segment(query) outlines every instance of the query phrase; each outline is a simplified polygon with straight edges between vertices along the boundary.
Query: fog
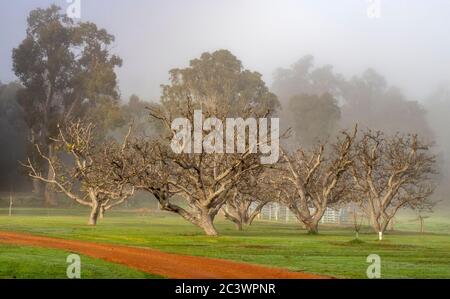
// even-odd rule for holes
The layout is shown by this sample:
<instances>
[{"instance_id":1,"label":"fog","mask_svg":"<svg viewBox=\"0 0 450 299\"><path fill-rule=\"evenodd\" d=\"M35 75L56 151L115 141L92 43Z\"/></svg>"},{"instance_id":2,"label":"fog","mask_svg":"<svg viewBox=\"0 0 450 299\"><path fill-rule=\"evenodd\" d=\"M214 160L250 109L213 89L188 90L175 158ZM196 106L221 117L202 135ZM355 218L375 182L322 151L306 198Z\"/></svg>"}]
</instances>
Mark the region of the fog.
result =
<instances>
[{"instance_id":1,"label":"fog","mask_svg":"<svg viewBox=\"0 0 450 299\"><path fill-rule=\"evenodd\" d=\"M417 0L378 1L353 0L331 1L269 0L188 0L157 1L139 0L126 1L116 0L81 0L80 22L91 21L115 36L115 42L111 51L123 59L123 66L117 69L119 90L124 104L133 93L147 101L158 101L161 93L160 85L168 82L170 69L186 67L191 59L198 57L204 52L212 52L219 49L228 49L242 62L245 68L262 73L264 82L279 96L284 108L288 103L288 93L284 99L281 95L286 82L277 82L275 72L280 69L289 70L300 58L314 56L312 70L331 64L330 74L344 79L346 86L355 86L368 78L366 70L370 68L374 70L372 78L387 83L380 90L380 107L377 115L386 115L385 119L375 116L370 124L389 124L391 131L411 127L437 142L435 150L444 162L441 171L445 176L444 182L450 181L447 169L450 161L450 141L447 126L450 109L450 2L445 0L421 1ZM0 82L6 84L17 80L12 69L12 50L20 44L26 35L27 17L30 11L39 7L45 8L54 3L65 10L69 5L66 0L17 0L0 2ZM363 105L343 108L343 115L353 121L367 119L365 112L358 110ZM4 182L8 177L9 172L7 167L2 170ZM5 133L2 142L15 138ZM15 143L10 143L9 149L24 142L19 140ZM1 97L12 98L12 90ZM0 118L14 117L5 113L3 117L0 110ZM415 120L415 115L423 115L424 119ZM404 113L404 102L408 103L408 111ZM388 116L391 102L395 107ZM4 125L2 129L6 132L12 131ZM312 91L316 86L309 86Z\"/></svg>"},{"instance_id":2,"label":"fog","mask_svg":"<svg viewBox=\"0 0 450 299\"><path fill-rule=\"evenodd\" d=\"M116 44L114 51L124 59L123 67L118 70L120 88L124 99L133 93L148 99L158 99L160 92L159 85L167 81L169 69L186 65L188 61L204 52L223 48L228 49L241 60L247 68L261 72L270 86L274 70L279 67L287 67L306 54L313 54L318 64L332 64L337 72L350 76L360 73L368 67L372 67L385 76L390 83L399 87L411 98L423 101L440 82L450 79L450 35L448 35L450 3L444 0L422 1L380 1L379 18L369 18L367 11L371 4L364 0L327 1L269 0L189 0L154 1L142 0L123 1L117 0L81 0L81 21L92 21L116 36ZM68 2L60 0L49 1L43 0L0 1L0 80L7 83L15 78L11 70L11 50L25 37L26 17L31 9L49 6L52 2L64 8L68 7Z\"/></svg>"}]
</instances>

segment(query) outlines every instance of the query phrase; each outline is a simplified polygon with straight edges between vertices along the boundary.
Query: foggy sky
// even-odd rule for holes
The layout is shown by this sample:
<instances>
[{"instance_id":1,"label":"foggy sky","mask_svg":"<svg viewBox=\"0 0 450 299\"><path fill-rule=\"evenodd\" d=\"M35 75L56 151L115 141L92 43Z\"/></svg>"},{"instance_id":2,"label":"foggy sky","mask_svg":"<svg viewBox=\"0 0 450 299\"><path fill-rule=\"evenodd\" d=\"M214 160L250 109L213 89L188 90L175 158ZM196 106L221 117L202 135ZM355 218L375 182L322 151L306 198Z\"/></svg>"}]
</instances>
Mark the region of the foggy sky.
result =
<instances>
[{"instance_id":1,"label":"foggy sky","mask_svg":"<svg viewBox=\"0 0 450 299\"><path fill-rule=\"evenodd\" d=\"M287 67L306 54L315 55L317 65L332 64L336 71L348 77L360 73L368 67L373 67L386 77L389 83L397 85L412 99L423 100L439 83L450 79L450 1L390 0L381 0L381 16L377 19L367 17L368 2L364 0L317 1L283 0L170 0L153 1L143 0L81 0L81 21L92 21L116 36L115 52L123 58L125 64L118 71L120 88L123 99L134 93L148 100L158 100L160 93L160 84L167 82L169 68L186 66L190 59L197 57L203 52L225 48L230 50L243 62L245 67L262 73L270 87L273 71L278 67ZM30 10L39 7L47 7L54 2L65 9L68 5L65 0L19 0L9 1L1 0L0 5L0 81L7 82L16 79L12 71L11 50L18 45L25 36L26 18Z\"/></svg>"}]
</instances>

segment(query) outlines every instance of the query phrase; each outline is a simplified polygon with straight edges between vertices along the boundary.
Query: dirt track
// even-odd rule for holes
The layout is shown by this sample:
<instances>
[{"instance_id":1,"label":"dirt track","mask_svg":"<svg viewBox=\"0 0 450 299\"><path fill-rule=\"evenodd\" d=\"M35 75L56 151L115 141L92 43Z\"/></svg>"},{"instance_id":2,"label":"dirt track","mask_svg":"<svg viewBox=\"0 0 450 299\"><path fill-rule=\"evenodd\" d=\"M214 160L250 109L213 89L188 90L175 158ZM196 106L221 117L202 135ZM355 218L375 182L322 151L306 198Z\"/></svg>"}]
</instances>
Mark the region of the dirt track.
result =
<instances>
[{"instance_id":1,"label":"dirt track","mask_svg":"<svg viewBox=\"0 0 450 299\"><path fill-rule=\"evenodd\" d=\"M242 279L246 278L261 279L268 279L272 278L289 279L301 278L306 279L327 278L322 276L298 272L290 272L286 270L241 263L226 260L175 254L167 253L152 249L123 246L119 245L105 244L90 242L38 236L22 233L0 232L0 243L4 243L20 245L26 245L50 248L62 249L105 260L111 262L125 265L145 272L159 275L170 278L219 278Z\"/></svg>"}]
</instances>

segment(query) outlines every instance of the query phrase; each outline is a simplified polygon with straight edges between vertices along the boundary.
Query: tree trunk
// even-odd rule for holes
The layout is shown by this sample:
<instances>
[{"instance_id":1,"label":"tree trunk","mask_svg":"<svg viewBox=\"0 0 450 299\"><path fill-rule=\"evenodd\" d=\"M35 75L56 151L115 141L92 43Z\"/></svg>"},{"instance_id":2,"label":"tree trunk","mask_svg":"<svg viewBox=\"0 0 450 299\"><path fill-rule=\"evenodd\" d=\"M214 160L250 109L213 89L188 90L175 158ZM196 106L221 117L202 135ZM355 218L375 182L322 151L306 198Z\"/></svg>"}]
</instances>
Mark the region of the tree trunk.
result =
<instances>
[{"instance_id":1,"label":"tree trunk","mask_svg":"<svg viewBox=\"0 0 450 299\"><path fill-rule=\"evenodd\" d=\"M381 241L383 240L384 233L386 230L387 226L389 223L390 222L385 222L387 223L381 224L376 223L374 226L374 230L378 233L378 240Z\"/></svg>"},{"instance_id":2,"label":"tree trunk","mask_svg":"<svg viewBox=\"0 0 450 299\"><path fill-rule=\"evenodd\" d=\"M13 200L12 191L10 194L9 210L9 216L12 216L12 212Z\"/></svg>"},{"instance_id":3,"label":"tree trunk","mask_svg":"<svg viewBox=\"0 0 450 299\"><path fill-rule=\"evenodd\" d=\"M91 211L88 224L94 226L98 223L97 222L100 212L100 206L97 202L93 202L92 210Z\"/></svg>"},{"instance_id":4,"label":"tree trunk","mask_svg":"<svg viewBox=\"0 0 450 299\"><path fill-rule=\"evenodd\" d=\"M32 192L40 198L41 195L43 195L43 182L36 178L32 178ZM36 137L35 133L33 129L30 129L30 138L31 144L35 144L36 142Z\"/></svg>"},{"instance_id":5,"label":"tree trunk","mask_svg":"<svg viewBox=\"0 0 450 299\"><path fill-rule=\"evenodd\" d=\"M217 236L218 234L218 233L213 223L213 217L210 215L204 215L206 216L202 216L202 217L198 223L198 226L203 229L204 232L209 236Z\"/></svg>"},{"instance_id":6,"label":"tree trunk","mask_svg":"<svg viewBox=\"0 0 450 299\"><path fill-rule=\"evenodd\" d=\"M102 219L104 218L105 211L105 207L103 206L101 206L99 212L99 218Z\"/></svg>"},{"instance_id":7,"label":"tree trunk","mask_svg":"<svg viewBox=\"0 0 450 299\"><path fill-rule=\"evenodd\" d=\"M258 217L258 219L261 219L261 212L264 207L265 206L269 203L267 202L263 202L258 205L252 213L248 214L246 214L246 218L244 222L244 224L249 226L252 225L253 221Z\"/></svg>"},{"instance_id":8,"label":"tree trunk","mask_svg":"<svg viewBox=\"0 0 450 299\"><path fill-rule=\"evenodd\" d=\"M382 242L384 230L386 226L383 227L382 223L381 222L380 217L379 215L375 215L373 211L371 213L371 221L373 229L378 235L378 240Z\"/></svg>"},{"instance_id":9,"label":"tree trunk","mask_svg":"<svg viewBox=\"0 0 450 299\"><path fill-rule=\"evenodd\" d=\"M53 191L52 186L51 184L45 184L44 196L44 200L45 206L55 206L57 205L57 201L55 192ZM54 154L53 145L49 145L48 152L48 157L53 160ZM47 173L47 178L51 180L54 176L55 175L51 168L50 166Z\"/></svg>"},{"instance_id":10,"label":"tree trunk","mask_svg":"<svg viewBox=\"0 0 450 299\"><path fill-rule=\"evenodd\" d=\"M315 235L319 234L318 233L318 221L316 220L312 220L312 221L305 223L306 228L308 232L308 234Z\"/></svg>"},{"instance_id":11,"label":"tree trunk","mask_svg":"<svg viewBox=\"0 0 450 299\"><path fill-rule=\"evenodd\" d=\"M224 215L227 220L232 221L235 225L237 230L241 231L243 230L243 226L244 222L246 225L247 223L245 223L245 219L240 211L236 211L236 214L238 215L235 216L227 211L228 210L224 210Z\"/></svg>"},{"instance_id":12,"label":"tree trunk","mask_svg":"<svg viewBox=\"0 0 450 299\"><path fill-rule=\"evenodd\" d=\"M289 207L289 208L294 214L300 223L304 225L304 227L307 231L308 234L313 235L317 235L319 232L318 227L319 223L323 216L326 210L326 208L322 208L319 210L313 212L312 214L306 205L301 211L300 209L293 207Z\"/></svg>"},{"instance_id":13,"label":"tree trunk","mask_svg":"<svg viewBox=\"0 0 450 299\"><path fill-rule=\"evenodd\" d=\"M196 211L189 211L169 202L165 197L157 193L153 193L158 200L161 205L161 210L169 211L178 214L186 220L195 225L201 228L207 235L212 236L216 236L219 234L213 224L214 217L215 217L219 209L215 210L212 214L211 211L206 208L202 207L190 207Z\"/></svg>"},{"instance_id":14,"label":"tree trunk","mask_svg":"<svg viewBox=\"0 0 450 299\"><path fill-rule=\"evenodd\" d=\"M258 217L259 220L260 218L259 219L261 212L260 210L259 212L255 213L252 214L249 218L245 224L249 226L251 226L254 220L254 219Z\"/></svg>"},{"instance_id":15,"label":"tree trunk","mask_svg":"<svg viewBox=\"0 0 450 299\"><path fill-rule=\"evenodd\" d=\"M291 209L301 226L302 228L300 229L306 229L308 234L314 235L318 234L318 225L320 218L318 218L318 220L312 216L311 216L307 218L302 216L302 215L299 211L295 209Z\"/></svg>"},{"instance_id":16,"label":"tree trunk","mask_svg":"<svg viewBox=\"0 0 450 299\"><path fill-rule=\"evenodd\" d=\"M382 228L382 227L379 223L375 222L372 226L374 230L378 235L378 239L380 242L383 238L383 236L384 230Z\"/></svg>"},{"instance_id":17,"label":"tree trunk","mask_svg":"<svg viewBox=\"0 0 450 299\"><path fill-rule=\"evenodd\" d=\"M42 182L40 180L33 178L32 181L32 193L33 193L38 196L41 196L42 194Z\"/></svg>"},{"instance_id":18,"label":"tree trunk","mask_svg":"<svg viewBox=\"0 0 450 299\"><path fill-rule=\"evenodd\" d=\"M392 219L393 218L388 218L390 219L386 219L380 224L379 225L380 229L378 231L378 240L381 241L383 240L384 233L387 229Z\"/></svg>"},{"instance_id":19,"label":"tree trunk","mask_svg":"<svg viewBox=\"0 0 450 299\"><path fill-rule=\"evenodd\" d=\"M48 207L52 207L57 206L57 203L55 194L53 190L51 190L51 186L50 184L46 184L44 194L44 198L45 206Z\"/></svg>"}]
</instances>

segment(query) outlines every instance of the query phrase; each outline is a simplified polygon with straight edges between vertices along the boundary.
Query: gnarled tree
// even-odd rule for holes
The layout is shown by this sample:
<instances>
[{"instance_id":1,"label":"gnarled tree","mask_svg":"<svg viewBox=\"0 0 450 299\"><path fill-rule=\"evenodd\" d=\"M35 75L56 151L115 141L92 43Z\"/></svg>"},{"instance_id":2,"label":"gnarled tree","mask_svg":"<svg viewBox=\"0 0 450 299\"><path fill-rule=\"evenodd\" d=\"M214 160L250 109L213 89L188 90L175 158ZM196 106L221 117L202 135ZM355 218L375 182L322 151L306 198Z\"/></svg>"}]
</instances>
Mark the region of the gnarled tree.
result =
<instances>
[{"instance_id":1,"label":"gnarled tree","mask_svg":"<svg viewBox=\"0 0 450 299\"><path fill-rule=\"evenodd\" d=\"M435 157L429 150L430 145L419 140L417 135L397 135L386 136L381 131L368 131L363 133L358 139L352 150L354 159L351 169L351 173L353 181L353 192L359 196L353 197L369 217L374 230L379 234L380 241L388 225L400 208L411 208L417 210L431 209L433 204L429 198L435 188L432 181L435 172Z\"/></svg>"},{"instance_id":2,"label":"gnarled tree","mask_svg":"<svg viewBox=\"0 0 450 299\"><path fill-rule=\"evenodd\" d=\"M148 159L140 166L135 164L128 173L137 173L142 177L133 183L137 187L151 192L160 202L162 208L178 214L190 222L202 228L207 235L217 235L217 231L213 224L213 220L239 181L261 166L260 160L262 153L254 152L247 141L242 148L236 146L236 139L245 134L250 125L244 126L243 135L235 134L233 140L233 148L225 150L223 138L224 133L218 134L229 117L241 117L243 122L249 118L267 117L277 106L277 99L267 88L258 73L244 70L240 61L228 51L220 50L213 53L205 53L198 59L192 60L188 68L170 70L171 80L170 85L164 85L160 107L149 109L152 116L161 121L164 127L164 133L158 145L157 155L145 157L153 151L153 140L143 140L144 144L135 139L136 143L129 146L129 150L139 152L140 160ZM180 132L173 127L173 121L180 118L186 121L185 133L189 140L180 144L183 150L175 153L169 144ZM183 199L187 206L178 205L168 201L173 194ZM271 135L265 137L263 143L270 144ZM201 112L200 121L196 116L196 110ZM194 136L194 149L189 136ZM158 169L162 175L156 175L154 169ZM249 132L248 139L255 137ZM201 138L200 142L195 142L196 138ZM137 180L130 176L130 181ZM210 120L208 126L206 119Z\"/></svg>"},{"instance_id":3,"label":"gnarled tree","mask_svg":"<svg viewBox=\"0 0 450 299\"><path fill-rule=\"evenodd\" d=\"M111 161L117 176L128 181L133 186L137 189L146 191L152 194L158 201L162 210L178 213L189 221L189 217L184 209L178 206L171 201L177 193L173 186L177 179L171 170L169 162L165 157L165 152L168 150L167 145L159 140L146 139L141 136L131 138L125 145L122 151L116 151L111 157Z\"/></svg>"},{"instance_id":4,"label":"gnarled tree","mask_svg":"<svg viewBox=\"0 0 450 299\"><path fill-rule=\"evenodd\" d=\"M264 168L260 168L251 175L245 177L243 180L239 181L237 185L231 193L222 210L226 219L233 222L238 230L242 230L244 225L251 225L253 221L261 212L264 207L270 202L275 200L273 189L270 185L264 183L264 176L267 175Z\"/></svg>"},{"instance_id":5,"label":"gnarled tree","mask_svg":"<svg viewBox=\"0 0 450 299\"><path fill-rule=\"evenodd\" d=\"M43 153L39 144L35 144L36 151L51 170L52 176L43 175L39 167L29 159L24 166L28 168L30 176L52 186L55 190L64 194L70 199L81 205L91 207L88 225L96 225L98 217L103 215L105 211L124 202L134 193L134 187L129 185L126 180L114 172L110 158L115 152L122 151L125 147L127 140L125 139L124 144L120 145L113 141L99 145L95 144L93 135L94 127L91 123L85 124L79 121L69 123L65 129L58 127L58 135L53 141L58 152L54 155L50 156Z\"/></svg>"},{"instance_id":6,"label":"gnarled tree","mask_svg":"<svg viewBox=\"0 0 450 299\"><path fill-rule=\"evenodd\" d=\"M344 183L343 177L344 173L348 170L352 162L351 155L351 147L355 138L356 132L356 127L352 135L344 131L343 138L339 137L333 145L326 149L323 144L317 146L310 150L299 149L293 153L283 151L282 157L271 178L273 187L279 191L279 200L288 207L300 222L304 224L309 233L314 234L318 233L318 224L329 205L335 203L344 198L344 194L348 191Z\"/></svg>"},{"instance_id":7,"label":"gnarled tree","mask_svg":"<svg viewBox=\"0 0 450 299\"><path fill-rule=\"evenodd\" d=\"M248 153L236 155L228 154L179 154L173 153L170 147L162 141L147 140L140 138L133 138L118 157L113 159L116 173L138 189L147 191L155 196L159 203L161 209L178 214L186 220L202 228L207 235L217 235L217 231L213 224L213 220L240 179L246 176L248 172L261 166L257 155ZM185 204L180 204L174 201L176 195L178 199L182 199Z\"/></svg>"}]
</instances>

